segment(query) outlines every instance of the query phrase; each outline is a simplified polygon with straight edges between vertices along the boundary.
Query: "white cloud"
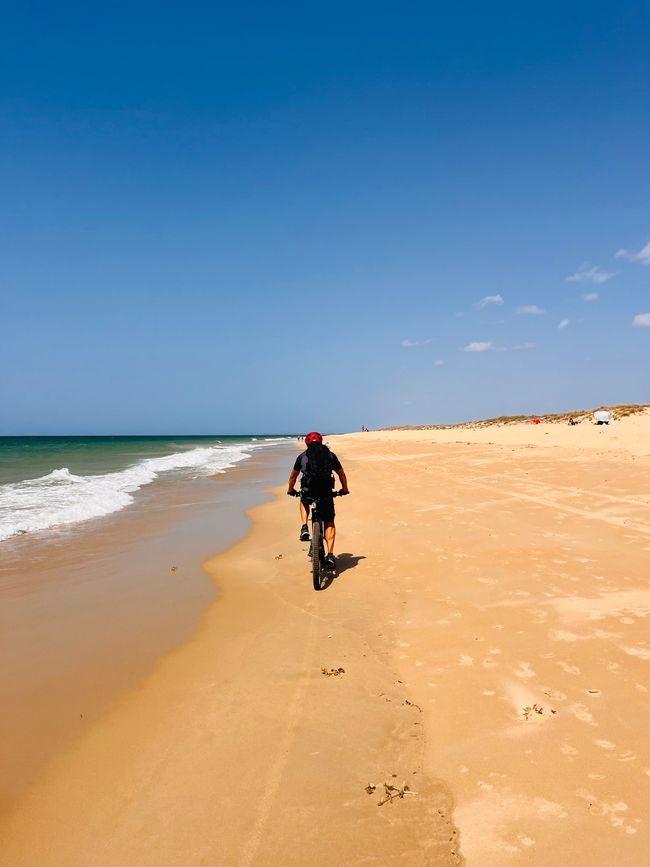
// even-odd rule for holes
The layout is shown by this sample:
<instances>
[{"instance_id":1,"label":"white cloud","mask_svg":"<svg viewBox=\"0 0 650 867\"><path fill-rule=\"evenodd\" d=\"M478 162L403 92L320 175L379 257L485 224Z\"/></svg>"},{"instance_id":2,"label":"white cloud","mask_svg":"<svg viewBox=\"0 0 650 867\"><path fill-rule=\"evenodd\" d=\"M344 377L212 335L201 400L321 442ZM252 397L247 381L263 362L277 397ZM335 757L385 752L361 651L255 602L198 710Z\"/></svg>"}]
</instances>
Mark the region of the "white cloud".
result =
<instances>
[{"instance_id":1,"label":"white cloud","mask_svg":"<svg viewBox=\"0 0 650 867\"><path fill-rule=\"evenodd\" d=\"M526 343L513 345L511 349L516 351L520 350L527 350L536 348L537 344L532 342L528 342Z\"/></svg>"},{"instance_id":2,"label":"white cloud","mask_svg":"<svg viewBox=\"0 0 650 867\"><path fill-rule=\"evenodd\" d=\"M441 359L436 359L434 362L434 366L441 366L445 364L445 361Z\"/></svg>"},{"instance_id":3,"label":"white cloud","mask_svg":"<svg viewBox=\"0 0 650 867\"><path fill-rule=\"evenodd\" d=\"M587 302L591 302L596 301L599 297L599 293L595 292L588 292L590 293L585 293L581 296L583 300Z\"/></svg>"},{"instance_id":4,"label":"white cloud","mask_svg":"<svg viewBox=\"0 0 650 867\"><path fill-rule=\"evenodd\" d=\"M559 323L557 327L561 330L567 328L570 323L570 320L566 319L562 319Z\"/></svg>"},{"instance_id":5,"label":"white cloud","mask_svg":"<svg viewBox=\"0 0 650 867\"><path fill-rule=\"evenodd\" d=\"M527 305L520 307L516 308L515 312L519 314L523 314L540 315L545 313L544 309L536 305Z\"/></svg>"},{"instance_id":6,"label":"white cloud","mask_svg":"<svg viewBox=\"0 0 650 867\"><path fill-rule=\"evenodd\" d=\"M569 282L591 282L597 284L601 284L612 278L615 274L601 270L596 266L588 267L589 263L585 262L580 266L579 270L565 279Z\"/></svg>"},{"instance_id":7,"label":"white cloud","mask_svg":"<svg viewBox=\"0 0 650 867\"><path fill-rule=\"evenodd\" d=\"M463 351L468 352L481 352L485 351L494 350L495 348L492 342L473 342L463 347Z\"/></svg>"},{"instance_id":8,"label":"white cloud","mask_svg":"<svg viewBox=\"0 0 650 867\"><path fill-rule=\"evenodd\" d=\"M504 300L500 294L486 296L478 302L477 306L482 308L490 304L502 305L504 304Z\"/></svg>"},{"instance_id":9,"label":"white cloud","mask_svg":"<svg viewBox=\"0 0 650 867\"><path fill-rule=\"evenodd\" d=\"M429 338L425 340L415 340L405 339L401 341L401 346L404 348L410 348L427 345L432 342L432 338Z\"/></svg>"},{"instance_id":10,"label":"white cloud","mask_svg":"<svg viewBox=\"0 0 650 867\"><path fill-rule=\"evenodd\" d=\"M636 262L640 262L646 265L650 265L650 240L641 250L636 253L632 253L624 249L619 249L615 255L618 258L623 258L629 261Z\"/></svg>"},{"instance_id":11,"label":"white cloud","mask_svg":"<svg viewBox=\"0 0 650 867\"><path fill-rule=\"evenodd\" d=\"M650 313L645 313L641 314L637 314L634 318L632 323L636 326L645 326L650 327Z\"/></svg>"}]
</instances>

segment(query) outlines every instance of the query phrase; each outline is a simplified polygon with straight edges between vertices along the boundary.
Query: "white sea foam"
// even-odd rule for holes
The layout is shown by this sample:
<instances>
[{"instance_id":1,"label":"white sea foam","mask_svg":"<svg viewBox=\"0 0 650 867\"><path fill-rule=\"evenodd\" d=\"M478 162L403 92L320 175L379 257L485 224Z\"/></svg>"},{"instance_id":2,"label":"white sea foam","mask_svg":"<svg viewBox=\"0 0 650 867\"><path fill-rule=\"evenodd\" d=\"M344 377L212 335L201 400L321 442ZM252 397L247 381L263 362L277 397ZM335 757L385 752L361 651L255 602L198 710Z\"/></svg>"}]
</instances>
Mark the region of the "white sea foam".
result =
<instances>
[{"instance_id":1,"label":"white sea foam","mask_svg":"<svg viewBox=\"0 0 650 867\"><path fill-rule=\"evenodd\" d=\"M43 530L56 526L67 525L104 516L122 509L132 503L134 493L164 473L188 471L195 475L210 475L221 473L250 456L252 450L261 447L261 443L241 443L241 444L205 446L160 457L145 459L133 466L120 471L98 475L76 476L65 467L57 469L42 477L0 486L0 541L22 533Z\"/></svg>"}]
</instances>

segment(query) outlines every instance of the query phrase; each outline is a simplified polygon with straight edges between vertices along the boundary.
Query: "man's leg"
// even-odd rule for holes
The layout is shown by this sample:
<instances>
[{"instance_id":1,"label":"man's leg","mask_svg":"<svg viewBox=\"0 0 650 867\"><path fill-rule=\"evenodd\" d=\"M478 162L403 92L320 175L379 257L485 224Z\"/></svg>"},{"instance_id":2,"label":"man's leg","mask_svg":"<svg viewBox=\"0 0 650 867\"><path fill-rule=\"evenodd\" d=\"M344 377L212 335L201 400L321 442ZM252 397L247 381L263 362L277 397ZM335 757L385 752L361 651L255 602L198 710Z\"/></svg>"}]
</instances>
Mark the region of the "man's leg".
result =
<instances>
[{"instance_id":1,"label":"man's leg","mask_svg":"<svg viewBox=\"0 0 650 867\"><path fill-rule=\"evenodd\" d=\"M333 554L334 544L335 540L336 530L334 522L329 522L325 524L325 540L328 554Z\"/></svg>"},{"instance_id":2,"label":"man's leg","mask_svg":"<svg viewBox=\"0 0 650 867\"><path fill-rule=\"evenodd\" d=\"M309 533L308 523L309 512L307 507L301 499L299 502L301 521L300 541L309 541L310 538Z\"/></svg>"}]
</instances>

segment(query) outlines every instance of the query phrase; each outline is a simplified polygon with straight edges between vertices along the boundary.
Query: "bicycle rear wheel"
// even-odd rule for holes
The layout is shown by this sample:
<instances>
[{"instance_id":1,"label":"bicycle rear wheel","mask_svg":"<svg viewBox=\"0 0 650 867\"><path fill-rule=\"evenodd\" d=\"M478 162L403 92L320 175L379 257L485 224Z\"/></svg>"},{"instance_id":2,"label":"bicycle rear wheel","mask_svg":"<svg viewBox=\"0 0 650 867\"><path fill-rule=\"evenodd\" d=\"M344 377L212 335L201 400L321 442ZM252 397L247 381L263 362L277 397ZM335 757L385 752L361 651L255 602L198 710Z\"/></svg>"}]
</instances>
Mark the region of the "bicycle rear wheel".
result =
<instances>
[{"instance_id":1,"label":"bicycle rear wheel","mask_svg":"<svg viewBox=\"0 0 650 867\"><path fill-rule=\"evenodd\" d=\"M319 521L313 521L312 526L312 570L313 586L315 590L321 590L321 575L322 565L321 552L323 544L321 536L321 526Z\"/></svg>"}]
</instances>

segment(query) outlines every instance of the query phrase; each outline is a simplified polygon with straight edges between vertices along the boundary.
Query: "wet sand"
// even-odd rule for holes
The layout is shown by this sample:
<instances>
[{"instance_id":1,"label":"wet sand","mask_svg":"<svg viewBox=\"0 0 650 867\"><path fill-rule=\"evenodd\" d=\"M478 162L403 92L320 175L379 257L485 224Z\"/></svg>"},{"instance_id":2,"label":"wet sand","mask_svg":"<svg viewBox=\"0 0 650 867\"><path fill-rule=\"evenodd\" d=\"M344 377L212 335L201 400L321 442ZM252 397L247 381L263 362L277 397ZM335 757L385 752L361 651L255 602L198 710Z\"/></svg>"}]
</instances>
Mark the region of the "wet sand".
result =
<instances>
[{"instance_id":1,"label":"wet sand","mask_svg":"<svg viewBox=\"0 0 650 867\"><path fill-rule=\"evenodd\" d=\"M156 670L60 754L0 826L2 865L397 864L556 865L560 863L640 866L647 863L650 760L645 722L650 708L648 639L650 523L650 420L647 415L604 429L515 426L508 429L351 435L332 442L348 473L352 496L337 502L339 577L323 593L312 590L304 545L297 542L297 505L283 495L253 511L253 529L241 542L206 563L220 592L192 640L160 661ZM414 793L378 807L386 783Z\"/></svg>"},{"instance_id":2,"label":"wet sand","mask_svg":"<svg viewBox=\"0 0 650 867\"><path fill-rule=\"evenodd\" d=\"M137 686L164 654L191 638L203 613L217 597L217 588L201 566L205 558L242 536L248 527L245 509L266 498L263 490L281 479L291 446L285 444L251 452L251 458L212 478L159 481L142 490L131 507L110 517L2 543L0 553L0 684L3 712L0 717L0 813L37 777L46 762L66 744L84 734L125 690Z\"/></svg>"}]
</instances>

